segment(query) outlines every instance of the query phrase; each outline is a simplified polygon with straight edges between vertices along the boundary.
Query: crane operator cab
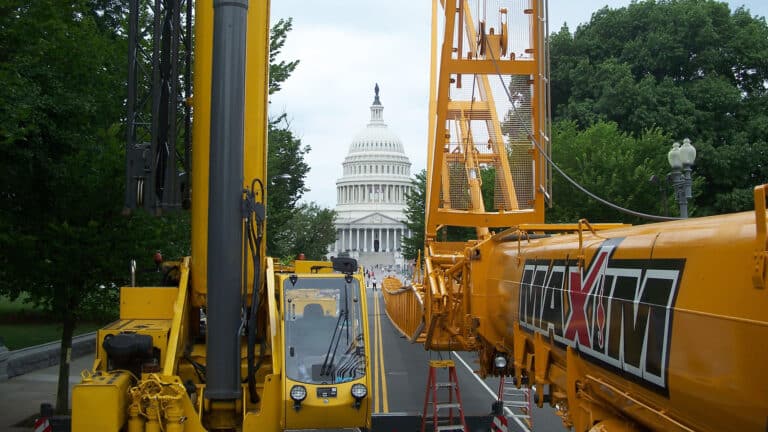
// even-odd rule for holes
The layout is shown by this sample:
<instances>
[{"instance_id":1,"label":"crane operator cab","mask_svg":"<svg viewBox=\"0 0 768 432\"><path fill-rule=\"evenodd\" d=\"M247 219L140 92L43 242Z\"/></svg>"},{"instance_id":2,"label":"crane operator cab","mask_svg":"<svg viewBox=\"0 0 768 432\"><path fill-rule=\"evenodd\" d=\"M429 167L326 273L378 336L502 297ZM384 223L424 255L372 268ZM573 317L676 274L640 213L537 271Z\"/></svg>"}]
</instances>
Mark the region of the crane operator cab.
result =
<instances>
[{"instance_id":1,"label":"crane operator cab","mask_svg":"<svg viewBox=\"0 0 768 432\"><path fill-rule=\"evenodd\" d=\"M299 272L277 275L283 312L283 330L285 349L284 371L285 417L285 429L326 428L370 428L370 395L368 326L363 278L353 258L334 258L332 266L324 267L325 271Z\"/></svg>"}]
</instances>

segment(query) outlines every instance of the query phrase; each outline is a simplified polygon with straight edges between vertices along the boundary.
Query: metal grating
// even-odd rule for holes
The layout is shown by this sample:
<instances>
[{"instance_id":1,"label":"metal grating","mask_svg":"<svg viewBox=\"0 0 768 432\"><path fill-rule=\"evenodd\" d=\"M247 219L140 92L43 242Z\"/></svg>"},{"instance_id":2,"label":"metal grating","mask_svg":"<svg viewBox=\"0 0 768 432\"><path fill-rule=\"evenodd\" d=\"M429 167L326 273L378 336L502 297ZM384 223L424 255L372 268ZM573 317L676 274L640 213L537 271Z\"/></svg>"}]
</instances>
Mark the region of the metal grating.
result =
<instances>
[{"instance_id":1,"label":"metal grating","mask_svg":"<svg viewBox=\"0 0 768 432\"><path fill-rule=\"evenodd\" d=\"M449 135L445 149L448 179L441 184L451 190L441 192L443 197L442 204L444 208L461 209L478 209L482 207L485 211L510 211L532 209L535 195L533 158L531 137L533 125L532 117L533 77L528 75L506 75L501 78L495 74L482 75L465 74L456 76L449 89L449 97L453 104L448 110L446 130ZM487 33L499 34L503 23L507 24L507 54L499 56L498 61L519 60L533 60L533 16L524 12L533 6L531 0L466 0L460 3L464 13L458 14L454 43L453 58L475 58L480 50L476 36L482 28ZM468 179L476 171L485 182L491 182L492 197L488 196L489 185L485 184L483 203L472 203ZM469 163L467 152L471 152L474 165Z\"/></svg>"},{"instance_id":2,"label":"metal grating","mask_svg":"<svg viewBox=\"0 0 768 432\"><path fill-rule=\"evenodd\" d=\"M444 149L448 160L463 163L469 148L473 149L473 154L485 180L493 178L493 199L483 203L486 211L510 210L524 210L532 208L534 196L534 176L531 134L532 130L532 92L531 77L524 75L505 75L501 81L497 75L465 75L461 89L454 85L450 88L451 101L464 103L461 108L449 109L446 128L450 136ZM451 208L456 209L472 208L467 194L458 195L455 190L457 183L468 180L466 170L449 169ZM503 168L500 157L506 157L513 184L517 205L513 205L507 197L500 173ZM512 101L508 97L505 86L509 89ZM483 86L491 91L484 95ZM492 101L491 107L486 101Z\"/></svg>"}]
</instances>

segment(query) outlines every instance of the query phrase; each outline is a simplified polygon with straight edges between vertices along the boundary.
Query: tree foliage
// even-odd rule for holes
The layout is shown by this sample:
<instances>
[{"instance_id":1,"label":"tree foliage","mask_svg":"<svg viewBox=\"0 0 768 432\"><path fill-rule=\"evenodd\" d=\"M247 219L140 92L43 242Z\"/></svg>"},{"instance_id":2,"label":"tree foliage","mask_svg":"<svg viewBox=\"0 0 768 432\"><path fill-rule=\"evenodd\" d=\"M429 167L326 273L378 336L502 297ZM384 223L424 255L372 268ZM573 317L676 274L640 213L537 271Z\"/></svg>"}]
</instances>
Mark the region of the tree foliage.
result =
<instances>
[{"instance_id":1,"label":"tree foliage","mask_svg":"<svg viewBox=\"0 0 768 432\"><path fill-rule=\"evenodd\" d=\"M669 137L664 153L674 139L690 138L699 151L694 175L704 179L703 190L696 200L699 215L746 209L751 204L750 190L756 184L768 181L767 165L768 91L765 84L768 79L768 27L764 19L751 16L748 10L741 8L731 12L727 4L711 0L636 1L626 7L617 9L604 8L594 13L590 22L579 27L572 36L566 26L551 37L552 101L556 119L573 120L582 131L602 121L615 122L622 131L639 138L649 130L657 129ZM655 174L662 174L666 169L660 166ZM597 172L601 167L590 167Z\"/></svg>"},{"instance_id":2,"label":"tree foliage","mask_svg":"<svg viewBox=\"0 0 768 432\"><path fill-rule=\"evenodd\" d=\"M321 209L313 203L299 205L299 201L308 189L305 180L311 168L303 158L311 151L310 145L304 145L291 131L287 114L283 113L270 120L268 127L267 198L267 253L278 258L295 258L298 253L304 253L307 258L320 259L327 251L327 246L335 241L334 211L325 209ZM279 91L283 82L288 79L299 63L299 60L285 61L278 61L278 57L285 43L288 33L292 28L292 19L279 19L271 30L270 51L270 79L269 88L270 94ZM313 241L326 242L317 244Z\"/></svg>"},{"instance_id":3,"label":"tree foliage","mask_svg":"<svg viewBox=\"0 0 768 432\"><path fill-rule=\"evenodd\" d=\"M276 120L269 123L268 139L269 143L267 177L269 181L267 187L267 253L272 256L279 257L286 257L290 256L289 250L285 248L287 238L295 237L293 233L287 232L293 229L291 222L297 213L297 205L303 194L308 190L305 184L305 178L310 169L309 165L304 161L304 157L311 149L308 145L302 145L301 140L294 136L287 123L285 114L281 116Z\"/></svg>"},{"instance_id":4,"label":"tree foliage","mask_svg":"<svg viewBox=\"0 0 768 432\"><path fill-rule=\"evenodd\" d=\"M654 215L678 215L676 204L670 197L671 189L662 174L668 171L666 156L670 138L657 128L649 130L636 137L620 130L616 123L601 121L581 131L573 121L562 121L555 124L553 131L553 141L559 144L553 148L553 158L568 175L585 188L602 198L628 209ZM553 179L553 194L556 198L556 205L546 214L549 222L574 222L581 218L586 218L592 222L617 222L640 223L645 220L612 209L587 196L557 173ZM699 177L694 184L694 203L698 197L702 181ZM658 177L656 182L649 181L653 175Z\"/></svg>"},{"instance_id":5,"label":"tree foliage","mask_svg":"<svg viewBox=\"0 0 768 432\"><path fill-rule=\"evenodd\" d=\"M286 41L288 32L292 29L292 18L278 20L271 29L270 38L269 69L269 94L273 94L281 89L281 84L286 80L299 64L299 60L286 61L284 60L277 60Z\"/></svg>"},{"instance_id":6,"label":"tree foliage","mask_svg":"<svg viewBox=\"0 0 768 432\"><path fill-rule=\"evenodd\" d=\"M402 246L403 255L405 259L416 259L419 252L424 248L425 234L426 187L426 170L422 170L411 179L412 186L408 190L406 197L406 208L404 212L406 219L406 226L412 235L403 239Z\"/></svg>"},{"instance_id":7,"label":"tree foliage","mask_svg":"<svg viewBox=\"0 0 768 432\"><path fill-rule=\"evenodd\" d=\"M0 190L0 247L4 252L0 259L0 292L15 297L23 290L36 304L49 310L63 325L60 375L68 376L68 352L74 327L79 318L114 302L115 287L122 282L116 276L116 269L126 267L132 241L120 215L124 164L121 152L123 84L125 80L125 42L96 9L102 1L13 0L5 3L0 14L0 167L6 175ZM57 411L68 409L68 381L59 379Z\"/></svg>"},{"instance_id":8,"label":"tree foliage","mask_svg":"<svg viewBox=\"0 0 768 432\"><path fill-rule=\"evenodd\" d=\"M316 203L302 203L296 209L289 223L287 228L279 231L279 236L276 240L277 246L282 253L279 257L290 258L295 258L300 254L304 254L307 260L322 260L327 252L327 246L336 240L336 234L335 229L326 229L333 226L335 212L330 209L321 208Z\"/></svg>"}]
</instances>

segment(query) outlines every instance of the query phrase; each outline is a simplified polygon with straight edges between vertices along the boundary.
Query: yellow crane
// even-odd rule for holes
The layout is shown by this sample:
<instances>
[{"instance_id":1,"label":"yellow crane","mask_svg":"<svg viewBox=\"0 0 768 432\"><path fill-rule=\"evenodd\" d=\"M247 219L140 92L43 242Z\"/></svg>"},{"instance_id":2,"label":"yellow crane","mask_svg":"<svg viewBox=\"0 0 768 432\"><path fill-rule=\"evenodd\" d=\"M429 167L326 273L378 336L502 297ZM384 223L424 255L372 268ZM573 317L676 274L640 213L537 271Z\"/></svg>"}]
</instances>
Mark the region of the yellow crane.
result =
<instances>
[{"instance_id":1,"label":"yellow crane","mask_svg":"<svg viewBox=\"0 0 768 432\"><path fill-rule=\"evenodd\" d=\"M549 98L546 1L433 1L432 51L425 243L422 274L413 285L383 291L388 315L403 334L431 350L477 351L481 376L514 377L517 385L535 388L538 407L548 402L561 415L564 426L577 431L763 431L768 418L768 374L761 365L768 352L768 313L765 186L755 187L755 212L650 224L636 227L575 221L571 224L544 224L544 211L549 195ZM474 227L478 235L464 242L440 242L440 232L448 226ZM483 171L493 173L494 202L484 202L480 189Z\"/></svg>"},{"instance_id":2,"label":"yellow crane","mask_svg":"<svg viewBox=\"0 0 768 432\"><path fill-rule=\"evenodd\" d=\"M120 288L120 319L97 332L97 353L92 370L84 373L82 383L73 388L72 430L79 431L139 431L272 430L319 428L371 428L370 347L365 285L355 260L341 257L330 262L297 261L291 266L279 266L266 256L264 246L269 27L269 1L197 0L195 6L194 124L192 150L192 255L179 262L164 264L169 286Z\"/></svg>"},{"instance_id":3,"label":"yellow crane","mask_svg":"<svg viewBox=\"0 0 768 432\"><path fill-rule=\"evenodd\" d=\"M768 244L764 185L755 189L755 212L632 227L582 221L561 225L544 224L544 211L550 194L547 18L546 1L433 0L427 206L423 278L412 286L384 292L388 315L403 333L433 350L454 349L479 352L481 375L514 376L518 385L536 386L537 403L554 405L566 425L578 431L669 430L764 430L768 413L768 375L759 362L768 355L768 301L766 294ZM120 320L98 331L95 364L73 391L72 428L77 431L132 431L273 430L371 427L369 338L363 278L353 260L277 266L264 252L269 3L244 0L196 0L195 9L194 139L193 143L192 256L166 266L172 283L168 286L121 288ZM477 236L464 242L440 242L440 231L448 226L474 227ZM494 199L487 202L481 194L483 180L494 182ZM317 328L325 337L311 336Z\"/></svg>"}]
</instances>

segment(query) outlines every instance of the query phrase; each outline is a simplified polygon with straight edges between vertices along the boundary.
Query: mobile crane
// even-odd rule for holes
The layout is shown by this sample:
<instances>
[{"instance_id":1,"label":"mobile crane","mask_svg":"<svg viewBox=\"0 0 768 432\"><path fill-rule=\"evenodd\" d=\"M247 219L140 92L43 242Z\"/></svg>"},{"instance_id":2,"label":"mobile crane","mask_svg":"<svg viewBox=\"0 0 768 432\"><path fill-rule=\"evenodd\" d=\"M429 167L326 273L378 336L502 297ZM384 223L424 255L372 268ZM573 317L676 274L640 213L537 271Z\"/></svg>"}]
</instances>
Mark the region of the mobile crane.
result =
<instances>
[{"instance_id":1,"label":"mobile crane","mask_svg":"<svg viewBox=\"0 0 768 432\"><path fill-rule=\"evenodd\" d=\"M97 355L92 370L84 372L82 383L73 388L72 428L76 431L131 431L277 430L319 428L371 428L370 353L365 285L355 259L337 258L329 262L297 261L291 266L278 265L265 255L264 241L269 29L269 1L197 0L195 6L194 124L192 146L192 255L179 262L164 263L165 286L120 288L120 319L97 332ZM135 203L145 203L144 182L139 180Z\"/></svg>"},{"instance_id":2,"label":"mobile crane","mask_svg":"<svg viewBox=\"0 0 768 432\"><path fill-rule=\"evenodd\" d=\"M578 431L764 431L768 425L768 373L762 365L767 354L768 327L766 185L755 187L755 211L630 227L617 224L591 224L585 219L572 224L545 224L543 215L550 194L548 76L546 37L547 4L544 0L497 2L499 7L489 12L484 1L441 1L444 33L441 46L437 45L438 1L433 2L431 92L423 275L411 285L384 291L387 313L401 333L430 350L477 351L481 376L513 377L518 386L535 387L538 407L548 402L562 418L565 427ZM448 226L475 227L477 236L464 242L440 242L441 230ZM483 201L481 171L492 171L495 191L493 203ZM507 21L521 25L512 32Z\"/></svg>"},{"instance_id":3,"label":"mobile crane","mask_svg":"<svg viewBox=\"0 0 768 432\"><path fill-rule=\"evenodd\" d=\"M761 342L768 338L766 186L755 189L755 212L633 227L616 224L543 224L544 209L549 198L549 123L545 0L502 1L489 14L484 1L433 1L428 186L424 280L385 294L388 315L401 331L430 350L456 349L478 352L481 375L514 376L518 385L536 386L538 405L548 402L557 409L566 426L578 430L765 430L768 413L768 375L760 365L768 350ZM192 256L172 265L173 286L122 288L120 320L98 332L95 367L73 391L73 430L241 430L370 427L368 326L361 277L352 261L340 260L323 269L322 264L297 262L293 268L280 267L265 257L263 245L268 16L268 2L197 0L195 7L195 61ZM328 342L313 348L298 320L331 318ZM437 241L444 226L475 227L478 236L465 242ZM494 171L494 204L484 202L481 187L483 169ZM438 48L439 6L443 6L443 45Z\"/></svg>"}]
</instances>

